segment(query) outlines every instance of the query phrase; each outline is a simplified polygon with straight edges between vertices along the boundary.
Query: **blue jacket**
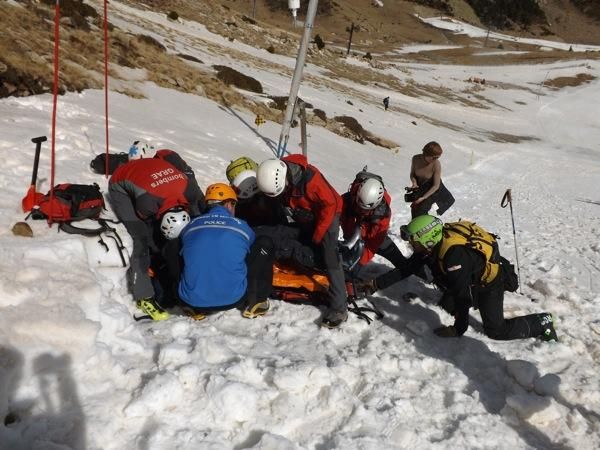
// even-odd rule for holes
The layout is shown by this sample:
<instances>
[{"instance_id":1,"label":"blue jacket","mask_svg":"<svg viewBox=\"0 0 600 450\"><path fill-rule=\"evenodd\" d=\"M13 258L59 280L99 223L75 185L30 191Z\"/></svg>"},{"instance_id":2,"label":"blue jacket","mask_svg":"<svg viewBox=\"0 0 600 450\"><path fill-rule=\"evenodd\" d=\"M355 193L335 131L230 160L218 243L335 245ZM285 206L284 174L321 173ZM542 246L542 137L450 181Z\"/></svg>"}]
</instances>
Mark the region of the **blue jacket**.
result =
<instances>
[{"instance_id":1,"label":"blue jacket","mask_svg":"<svg viewBox=\"0 0 600 450\"><path fill-rule=\"evenodd\" d=\"M222 307L236 303L242 298L247 288L247 268L245 259L255 238L255 234L245 221L236 218L224 207L219 205L211 208L209 212L194 219L184 228L180 236L182 248L181 253L184 263L178 291L181 299L192 306L201 308Z\"/></svg>"}]
</instances>

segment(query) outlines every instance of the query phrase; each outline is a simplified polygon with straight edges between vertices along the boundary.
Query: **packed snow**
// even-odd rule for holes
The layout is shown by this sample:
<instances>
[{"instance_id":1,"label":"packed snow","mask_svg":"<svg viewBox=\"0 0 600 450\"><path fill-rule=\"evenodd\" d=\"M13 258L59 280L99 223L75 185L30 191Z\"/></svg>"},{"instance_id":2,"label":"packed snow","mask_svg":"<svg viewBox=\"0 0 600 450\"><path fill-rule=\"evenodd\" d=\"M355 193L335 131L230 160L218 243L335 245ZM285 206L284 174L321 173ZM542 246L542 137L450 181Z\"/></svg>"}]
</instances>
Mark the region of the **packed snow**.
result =
<instances>
[{"instance_id":1,"label":"packed snow","mask_svg":"<svg viewBox=\"0 0 600 450\"><path fill-rule=\"evenodd\" d=\"M377 86L338 81L349 89L343 93L319 86L320 69L309 64L310 81L304 81L299 95L331 116L345 114L356 117L366 129L400 144L398 152L344 139L320 127L309 126L308 157L342 193L363 166L382 175L393 200L392 237L407 255L411 251L399 237L399 227L411 217L402 195L409 182L410 158L432 139L443 145L443 180L457 200L443 220L470 219L501 236L501 252L514 262L518 250L523 292L505 295L506 316L546 311L556 314L559 343L530 339L499 343L484 336L477 311L472 312L470 330L460 339L440 339L431 330L453 320L436 305L439 295L434 287L411 277L373 297L386 316L369 324L352 315L339 331L318 327L322 310L312 305L273 301L270 314L255 320L244 319L237 310L212 315L200 322L176 315L163 322L133 322L135 308L125 280L125 272L114 246L107 252L95 239L65 234L41 221L30 221L34 238L13 236L10 228L24 217L20 206L30 181L35 136L50 135L51 95L0 100L0 147L4 169L0 177L0 238L2 253L0 265L0 449L234 449L553 448L594 449L600 447L600 214L598 183L600 172L599 60L582 60L539 65L479 67L401 63L381 72L456 94L449 98L412 97ZM167 90L146 82L142 100L110 92L111 151L125 151L134 139L143 138L180 153L195 171L201 187L224 180L228 161L244 154L261 161L274 155L281 125L270 122L256 128L252 114L229 109L199 96ZM91 90L59 96L56 146L57 182L98 183L106 191L106 179L88 169L92 157L104 151L103 91ZM119 15L121 27L129 16L131 29L153 23L156 36L171 39L173 47L212 62L218 60L259 79L269 94L280 95L289 88L289 77L230 58L204 45L209 33L197 23L165 23L150 11ZM579 86L554 90L542 85L545 79L584 73L596 78ZM49 190L50 142L43 144L38 191ZM516 232L513 236L510 211L499 203L508 188L512 190ZM387 261L378 258L366 269L369 276L389 269ZM299 130L292 129L289 151L299 151ZM237 47L269 63L273 54ZM470 76L488 80L473 93ZM390 95L390 110L384 111L380 101ZM111 1L115 15L126 7ZM281 58L276 64L290 67L290 58ZM210 42L225 45L219 36L210 36ZM125 229L119 226L121 236L131 245Z\"/></svg>"}]
</instances>

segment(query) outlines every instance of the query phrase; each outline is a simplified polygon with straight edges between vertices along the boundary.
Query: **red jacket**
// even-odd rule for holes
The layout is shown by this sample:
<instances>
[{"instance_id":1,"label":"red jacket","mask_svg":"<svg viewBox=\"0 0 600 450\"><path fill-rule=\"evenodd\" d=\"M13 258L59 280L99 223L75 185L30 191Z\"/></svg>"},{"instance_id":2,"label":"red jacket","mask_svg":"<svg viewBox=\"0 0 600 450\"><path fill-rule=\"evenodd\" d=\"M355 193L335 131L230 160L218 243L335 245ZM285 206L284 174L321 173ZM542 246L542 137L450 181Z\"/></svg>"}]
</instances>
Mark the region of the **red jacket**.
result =
<instances>
[{"instance_id":1,"label":"red jacket","mask_svg":"<svg viewBox=\"0 0 600 450\"><path fill-rule=\"evenodd\" d=\"M132 213L142 220L154 217L159 217L162 213L175 206L190 204L185 194L188 187L188 177L169 162L159 158L149 158L131 161L117 168L110 179L109 184L109 191L112 203L116 213L122 221L135 220Z\"/></svg>"},{"instance_id":2,"label":"red jacket","mask_svg":"<svg viewBox=\"0 0 600 450\"><path fill-rule=\"evenodd\" d=\"M356 198L356 192L347 192L342 196L343 202L343 209L340 222L343 232L345 238L349 238L354 232L359 225L361 229L361 237L365 243L365 247L359 263L361 265L366 265L374 256L379 247L383 242L387 234L389 228L391 216L391 209L390 207L391 199L386 190L384 193L384 201L376 208L372 210L363 210L357 205Z\"/></svg>"},{"instance_id":3,"label":"red jacket","mask_svg":"<svg viewBox=\"0 0 600 450\"><path fill-rule=\"evenodd\" d=\"M315 244L319 244L330 227L336 215L340 214L342 210L342 199L335 189L328 182L317 168L309 164L303 154L293 154L281 159L288 165L288 173L287 177L289 184L282 197L284 205L291 209L292 216L300 225L309 224L314 227L312 240Z\"/></svg>"}]
</instances>

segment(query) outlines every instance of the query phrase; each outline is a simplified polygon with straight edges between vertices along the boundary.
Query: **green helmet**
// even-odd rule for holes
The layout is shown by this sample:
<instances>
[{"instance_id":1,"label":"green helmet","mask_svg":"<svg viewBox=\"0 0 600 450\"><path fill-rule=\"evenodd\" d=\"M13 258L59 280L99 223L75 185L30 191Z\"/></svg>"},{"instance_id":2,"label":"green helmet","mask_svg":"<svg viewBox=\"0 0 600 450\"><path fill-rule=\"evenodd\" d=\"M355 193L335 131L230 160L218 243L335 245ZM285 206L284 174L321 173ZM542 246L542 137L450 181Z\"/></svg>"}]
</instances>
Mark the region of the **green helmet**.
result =
<instances>
[{"instance_id":1,"label":"green helmet","mask_svg":"<svg viewBox=\"0 0 600 450\"><path fill-rule=\"evenodd\" d=\"M404 230L410 241L417 242L427 249L430 249L436 245L442 240L443 234L443 222L437 217L429 215L422 215L416 217L408 224Z\"/></svg>"},{"instance_id":2,"label":"green helmet","mask_svg":"<svg viewBox=\"0 0 600 450\"><path fill-rule=\"evenodd\" d=\"M246 170L250 170L257 171L258 165L255 161L248 157L242 156L230 162L226 169L226 174L227 178L230 183L235 179L237 175Z\"/></svg>"}]
</instances>

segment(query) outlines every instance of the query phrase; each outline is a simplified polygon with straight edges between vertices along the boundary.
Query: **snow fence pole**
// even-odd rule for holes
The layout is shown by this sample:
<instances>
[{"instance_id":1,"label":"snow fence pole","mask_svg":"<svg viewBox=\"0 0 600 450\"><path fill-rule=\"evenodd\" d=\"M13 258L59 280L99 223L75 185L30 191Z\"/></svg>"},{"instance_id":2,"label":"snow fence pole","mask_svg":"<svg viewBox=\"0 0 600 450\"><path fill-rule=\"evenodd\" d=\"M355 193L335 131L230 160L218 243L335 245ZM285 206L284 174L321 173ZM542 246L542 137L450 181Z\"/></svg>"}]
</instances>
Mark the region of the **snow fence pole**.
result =
<instances>
[{"instance_id":1,"label":"snow fence pole","mask_svg":"<svg viewBox=\"0 0 600 450\"><path fill-rule=\"evenodd\" d=\"M514 217L512 202L512 198L511 189L507 189L501 201L501 207L504 208L508 205L510 206L510 212L512 224L512 228L515 247L515 255L516 259L517 271L519 283L519 293L522 295L521 279L520 274L520 268L518 256L518 251L516 235L516 231Z\"/></svg>"},{"instance_id":2,"label":"snow fence pole","mask_svg":"<svg viewBox=\"0 0 600 450\"><path fill-rule=\"evenodd\" d=\"M293 114L295 109L297 96L300 85L303 70L305 62L307 49L313 26L314 19L316 15L318 0L310 0L308 7L305 23L304 32L298 53L289 96L277 150L277 157L282 159L286 150Z\"/></svg>"}]
</instances>

